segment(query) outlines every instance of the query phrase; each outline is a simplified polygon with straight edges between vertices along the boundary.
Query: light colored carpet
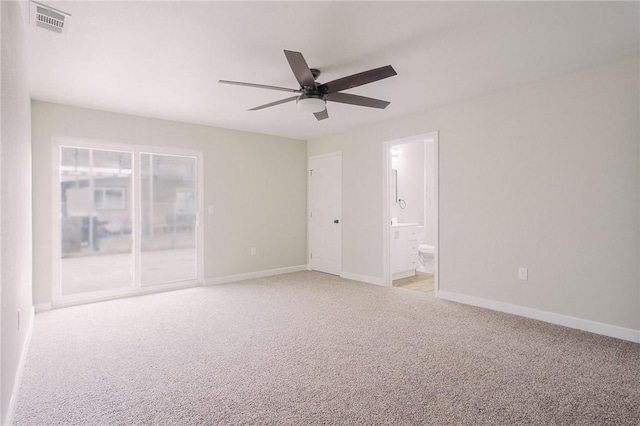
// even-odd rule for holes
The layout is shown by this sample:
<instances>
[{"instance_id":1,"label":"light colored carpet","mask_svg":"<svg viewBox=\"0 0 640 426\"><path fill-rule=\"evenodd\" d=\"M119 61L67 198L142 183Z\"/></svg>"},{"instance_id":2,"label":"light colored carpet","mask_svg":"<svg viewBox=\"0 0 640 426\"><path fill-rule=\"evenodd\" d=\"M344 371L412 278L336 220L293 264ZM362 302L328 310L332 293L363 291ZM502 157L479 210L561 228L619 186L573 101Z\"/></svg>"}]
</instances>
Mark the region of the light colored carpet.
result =
<instances>
[{"instance_id":1,"label":"light colored carpet","mask_svg":"<svg viewBox=\"0 0 640 426\"><path fill-rule=\"evenodd\" d=\"M16 425L79 424L248 425L413 424L519 424L640 425L640 345L441 300L413 291L368 285L314 272L302 272L212 287L198 288L68 308L38 314L17 404Z\"/></svg>"}]
</instances>

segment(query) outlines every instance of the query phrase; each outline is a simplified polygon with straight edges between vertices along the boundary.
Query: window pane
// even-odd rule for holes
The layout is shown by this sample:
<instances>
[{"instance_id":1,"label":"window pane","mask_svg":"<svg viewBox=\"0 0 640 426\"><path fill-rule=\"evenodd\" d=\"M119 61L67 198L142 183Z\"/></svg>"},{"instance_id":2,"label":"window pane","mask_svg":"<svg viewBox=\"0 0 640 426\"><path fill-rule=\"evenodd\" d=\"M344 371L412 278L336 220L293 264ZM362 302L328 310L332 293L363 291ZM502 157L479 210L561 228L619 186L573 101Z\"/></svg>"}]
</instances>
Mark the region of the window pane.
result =
<instances>
[{"instance_id":1,"label":"window pane","mask_svg":"<svg viewBox=\"0 0 640 426\"><path fill-rule=\"evenodd\" d=\"M141 285L148 285L196 279L196 174L196 159L192 157L144 153L140 154L141 187Z\"/></svg>"},{"instance_id":2,"label":"window pane","mask_svg":"<svg viewBox=\"0 0 640 426\"><path fill-rule=\"evenodd\" d=\"M132 154L127 152L111 151L69 147L60 147L61 256L60 263L62 295L76 294L128 287L133 286L133 246L131 230L132 202L126 195L131 193L132 177Z\"/></svg>"}]
</instances>

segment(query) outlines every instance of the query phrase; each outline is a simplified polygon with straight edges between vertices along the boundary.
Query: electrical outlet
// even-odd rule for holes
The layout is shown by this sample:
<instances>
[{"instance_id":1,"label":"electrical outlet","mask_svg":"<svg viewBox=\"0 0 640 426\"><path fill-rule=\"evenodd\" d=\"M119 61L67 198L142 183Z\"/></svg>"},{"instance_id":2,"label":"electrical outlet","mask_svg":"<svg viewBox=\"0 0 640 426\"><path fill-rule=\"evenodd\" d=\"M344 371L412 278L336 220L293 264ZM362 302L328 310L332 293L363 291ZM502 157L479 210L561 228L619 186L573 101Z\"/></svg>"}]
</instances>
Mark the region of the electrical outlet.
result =
<instances>
[{"instance_id":1,"label":"electrical outlet","mask_svg":"<svg viewBox=\"0 0 640 426\"><path fill-rule=\"evenodd\" d=\"M214 212L214 207L213 205L209 205L208 208L208 214L213 214Z\"/></svg>"},{"instance_id":2,"label":"electrical outlet","mask_svg":"<svg viewBox=\"0 0 640 426\"><path fill-rule=\"evenodd\" d=\"M253 256L257 255L257 249L256 247L252 247L251 250L251 255Z\"/></svg>"},{"instance_id":3,"label":"electrical outlet","mask_svg":"<svg viewBox=\"0 0 640 426\"><path fill-rule=\"evenodd\" d=\"M18 310L17 313L17 329L20 330L21 316L20 310Z\"/></svg>"},{"instance_id":4,"label":"electrical outlet","mask_svg":"<svg viewBox=\"0 0 640 426\"><path fill-rule=\"evenodd\" d=\"M519 268L518 271L518 279L523 281L527 281L528 279L528 269L526 268Z\"/></svg>"}]
</instances>

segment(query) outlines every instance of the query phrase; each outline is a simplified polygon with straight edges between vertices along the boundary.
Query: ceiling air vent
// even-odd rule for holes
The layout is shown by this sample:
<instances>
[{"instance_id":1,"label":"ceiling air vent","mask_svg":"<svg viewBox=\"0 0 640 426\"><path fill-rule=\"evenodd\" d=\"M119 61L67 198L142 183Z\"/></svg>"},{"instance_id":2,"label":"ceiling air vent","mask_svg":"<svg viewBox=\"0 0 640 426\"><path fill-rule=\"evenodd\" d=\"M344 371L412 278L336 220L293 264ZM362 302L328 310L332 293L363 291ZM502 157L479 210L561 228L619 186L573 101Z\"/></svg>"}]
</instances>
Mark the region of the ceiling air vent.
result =
<instances>
[{"instance_id":1,"label":"ceiling air vent","mask_svg":"<svg viewBox=\"0 0 640 426\"><path fill-rule=\"evenodd\" d=\"M61 34L66 34L68 31L71 15L67 13L40 3L31 1L30 6L31 24L39 27L48 30Z\"/></svg>"}]
</instances>

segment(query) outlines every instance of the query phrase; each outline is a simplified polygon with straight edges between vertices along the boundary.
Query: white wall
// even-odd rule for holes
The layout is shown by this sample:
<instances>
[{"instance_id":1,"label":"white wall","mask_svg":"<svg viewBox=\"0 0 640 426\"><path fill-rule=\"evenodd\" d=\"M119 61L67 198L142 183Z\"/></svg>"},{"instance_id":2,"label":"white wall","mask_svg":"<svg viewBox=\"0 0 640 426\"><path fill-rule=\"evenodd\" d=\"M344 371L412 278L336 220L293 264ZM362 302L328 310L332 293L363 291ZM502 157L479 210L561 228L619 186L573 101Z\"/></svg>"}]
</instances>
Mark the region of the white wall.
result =
<instances>
[{"instance_id":1,"label":"white wall","mask_svg":"<svg viewBox=\"0 0 640 426\"><path fill-rule=\"evenodd\" d=\"M151 119L79 108L37 101L32 101L34 207L34 303L38 304L51 302L51 265L52 169L51 149L53 137L74 138L132 144L178 147L201 150L204 158L204 205L214 205L214 212L211 216L204 211L204 280L246 273L306 265L306 145L304 141L161 120ZM257 247L257 256L250 256L250 247Z\"/></svg>"},{"instance_id":2,"label":"white wall","mask_svg":"<svg viewBox=\"0 0 640 426\"><path fill-rule=\"evenodd\" d=\"M1 161L0 178L0 255L1 313L1 347L0 424L6 424L19 373L20 366L32 321L32 276L31 175L30 114L30 103L27 73L26 43L20 3L2 1L0 5L1 23L1 113L0 156ZM18 328L18 310L21 314L20 328Z\"/></svg>"},{"instance_id":3,"label":"white wall","mask_svg":"<svg viewBox=\"0 0 640 426\"><path fill-rule=\"evenodd\" d=\"M397 175L398 197L406 202L404 209L400 207L400 203L391 204L391 217L398 217L398 222L403 223L416 223L424 226L425 183L424 175L425 163L425 149L424 142L421 140L402 144L394 145L392 148L400 152L398 157L392 157L392 168L397 170Z\"/></svg>"},{"instance_id":4,"label":"white wall","mask_svg":"<svg viewBox=\"0 0 640 426\"><path fill-rule=\"evenodd\" d=\"M440 288L446 291L636 330L640 330L639 281L639 58L633 55L618 61L458 104L425 111L343 134L309 141L309 156L342 149L344 175L343 268L346 273L382 277L382 146L383 142L439 130L440 258ZM517 281L517 267L529 267L529 282Z\"/></svg>"},{"instance_id":5,"label":"white wall","mask_svg":"<svg viewBox=\"0 0 640 426\"><path fill-rule=\"evenodd\" d=\"M425 217L425 243L434 246L436 245L437 227L436 194L436 168L435 158L436 160L435 143L432 139L425 142L425 191L426 195L425 202L425 208L426 212Z\"/></svg>"}]
</instances>

